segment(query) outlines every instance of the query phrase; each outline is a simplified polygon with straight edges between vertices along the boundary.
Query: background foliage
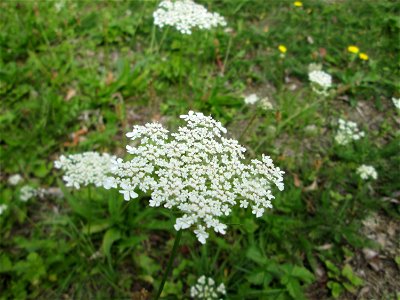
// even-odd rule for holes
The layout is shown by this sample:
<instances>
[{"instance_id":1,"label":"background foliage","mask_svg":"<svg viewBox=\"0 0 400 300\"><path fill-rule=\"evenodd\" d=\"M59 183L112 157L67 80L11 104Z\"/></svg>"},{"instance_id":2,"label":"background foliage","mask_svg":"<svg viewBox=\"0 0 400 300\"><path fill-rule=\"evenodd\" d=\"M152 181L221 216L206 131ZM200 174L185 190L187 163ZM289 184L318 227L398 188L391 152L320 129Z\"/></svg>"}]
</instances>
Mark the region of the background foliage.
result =
<instances>
[{"instance_id":1,"label":"background foliage","mask_svg":"<svg viewBox=\"0 0 400 300\"><path fill-rule=\"evenodd\" d=\"M183 233L183 244L173 272L163 294L168 299L188 299L188 288L203 273L227 285L228 299L317 299L335 297L351 299L358 295L394 299L400 290L399 283L389 279L399 275L399 242L393 239L394 252L366 235L365 219L382 219L398 236L399 230L399 116L390 99L400 95L399 56L400 3L395 1L305 1L303 7L295 7L291 1L222 1L198 1L227 19L230 31L196 32L186 37L170 29L159 30L153 26L152 13L158 3L153 1L84 2L62 1L4 1L0 3L1 189L0 203L10 207L0 217L0 299L147 299L157 287L170 252L175 234L170 213L161 209L146 208L146 200L125 202L117 192L85 188L78 191L66 190L53 167L53 161L62 153L76 153L89 150L124 154L125 134L133 125L157 120L174 129L179 125L177 116L191 109L212 115L226 126L232 137L239 138L248 149L249 158L267 152L285 172L285 191L277 195L274 209L257 220L248 212L238 210L229 222L229 230L224 237L212 236L203 248L189 232ZM307 79L307 66L311 62L319 63L333 76L336 92L324 100L313 93ZM18 200L21 186L14 187L7 184L7 178L14 173L22 174L25 183L35 187L60 187L65 198L39 197L25 203ZM344 147L335 146L336 120L340 117L355 121L368 135L358 143ZM264 112L243 103L243 95L254 92L271 100L275 110ZM360 249L371 249L381 253L380 262L386 268L371 271L381 274L378 284L369 276L371 268ZM377 181L369 183L360 180L354 170L362 163L373 165L380 175ZM371 58L364 62L346 51L348 45L356 45ZM283 59L277 49L281 43L289 49ZM240 135L250 123L246 135Z\"/></svg>"}]
</instances>

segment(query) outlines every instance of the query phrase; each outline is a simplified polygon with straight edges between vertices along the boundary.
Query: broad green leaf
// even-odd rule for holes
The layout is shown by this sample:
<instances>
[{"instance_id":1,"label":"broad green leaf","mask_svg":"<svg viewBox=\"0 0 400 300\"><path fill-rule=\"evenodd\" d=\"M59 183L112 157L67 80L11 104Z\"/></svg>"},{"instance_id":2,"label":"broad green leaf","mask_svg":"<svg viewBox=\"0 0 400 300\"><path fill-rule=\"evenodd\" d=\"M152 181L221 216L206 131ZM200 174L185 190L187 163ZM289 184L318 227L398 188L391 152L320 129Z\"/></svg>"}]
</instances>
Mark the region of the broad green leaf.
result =
<instances>
[{"instance_id":1,"label":"broad green leaf","mask_svg":"<svg viewBox=\"0 0 400 300\"><path fill-rule=\"evenodd\" d=\"M103 253L108 257L110 258L111 257L110 253L111 247L113 243L121 238L121 234L119 230L115 228L110 228L112 229L108 229L106 233L104 235L102 244L101 248Z\"/></svg>"}]
</instances>

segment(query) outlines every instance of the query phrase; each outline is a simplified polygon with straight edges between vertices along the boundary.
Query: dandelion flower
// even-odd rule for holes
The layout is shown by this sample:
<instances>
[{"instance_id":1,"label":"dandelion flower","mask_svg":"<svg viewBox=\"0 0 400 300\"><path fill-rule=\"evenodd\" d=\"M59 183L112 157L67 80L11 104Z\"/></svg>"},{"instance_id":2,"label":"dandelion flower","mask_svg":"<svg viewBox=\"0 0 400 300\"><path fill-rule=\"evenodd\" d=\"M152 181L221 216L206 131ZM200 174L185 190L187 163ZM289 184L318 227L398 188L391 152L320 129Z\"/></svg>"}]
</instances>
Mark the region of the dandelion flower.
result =
<instances>
[{"instance_id":1,"label":"dandelion flower","mask_svg":"<svg viewBox=\"0 0 400 300\"><path fill-rule=\"evenodd\" d=\"M364 180L372 179L375 180L377 179L378 175L374 167L369 165L360 165L362 166L358 167L357 171L356 171L359 176Z\"/></svg>"},{"instance_id":2,"label":"dandelion flower","mask_svg":"<svg viewBox=\"0 0 400 300\"><path fill-rule=\"evenodd\" d=\"M1 215L7 210L8 206L5 204L1 204L0 207L0 215Z\"/></svg>"},{"instance_id":3,"label":"dandelion flower","mask_svg":"<svg viewBox=\"0 0 400 300\"><path fill-rule=\"evenodd\" d=\"M284 54L287 52L287 48L283 45L279 45L279 47L278 48L281 53Z\"/></svg>"},{"instance_id":4,"label":"dandelion flower","mask_svg":"<svg viewBox=\"0 0 400 300\"><path fill-rule=\"evenodd\" d=\"M155 25L161 28L165 26L171 26L176 28L180 33L189 35L192 33L192 29L197 28L203 30L208 30L218 26L226 26L226 22L224 18L217 13L208 12L204 6L197 4L191 0L180 0L176 1L164 0L159 5L155 12L153 14Z\"/></svg>"},{"instance_id":5,"label":"dandelion flower","mask_svg":"<svg viewBox=\"0 0 400 300\"><path fill-rule=\"evenodd\" d=\"M400 109L400 98L394 98L393 96L392 101L393 103L397 109Z\"/></svg>"},{"instance_id":6,"label":"dandelion flower","mask_svg":"<svg viewBox=\"0 0 400 300\"><path fill-rule=\"evenodd\" d=\"M72 187L79 189L82 185L86 186L90 184L93 184L98 187L103 185L111 166L111 161L115 159L115 156L111 156L106 153L100 154L96 152L87 152L80 154L75 154L67 156L62 155L54 164L55 168L60 169L66 174L63 177L67 187Z\"/></svg>"},{"instance_id":7,"label":"dandelion flower","mask_svg":"<svg viewBox=\"0 0 400 300\"><path fill-rule=\"evenodd\" d=\"M350 121L346 121L342 119L338 119L339 127L337 133L335 137L336 142L340 145L346 145L350 143L351 141L355 141L360 139L365 136L364 132L359 130L357 124L354 122Z\"/></svg>"},{"instance_id":8,"label":"dandelion flower","mask_svg":"<svg viewBox=\"0 0 400 300\"><path fill-rule=\"evenodd\" d=\"M190 294L191 298L208 300L221 299L222 296L226 295L226 289L224 284L222 282L220 285L216 286L215 282L211 277L207 277L203 275L203 276L199 277L196 284L190 288Z\"/></svg>"},{"instance_id":9,"label":"dandelion flower","mask_svg":"<svg viewBox=\"0 0 400 300\"><path fill-rule=\"evenodd\" d=\"M38 195L38 191L34 188L30 186L26 185L22 187L20 191L20 199L22 202L26 202L32 198L36 197Z\"/></svg>"},{"instance_id":10,"label":"dandelion flower","mask_svg":"<svg viewBox=\"0 0 400 300\"><path fill-rule=\"evenodd\" d=\"M177 132L171 133L158 123L148 123L143 126L135 125L132 131L126 134L136 145L126 145L127 152L131 154L131 158L125 161L121 158L114 160L111 175L105 182L104 188L118 188L126 200L135 199L138 195L138 190L151 195L148 206L155 207L162 206L169 209L178 209L181 213L181 217L177 218L174 227L177 231L194 227L193 230L200 243L204 244L209 236L209 230L213 229L216 233L225 234L227 225L222 222L222 218L231 214L234 205L243 206L243 200L247 201L253 212L257 217L261 216L265 209L272 208L272 186L275 185L280 190L284 190L283 177L284 172L274 165L270 157L263 155L261 160L253 159L247 164L243 161L245 149L235 140L222 137L227 131L221 123L208 116L190 111L187 115L179 116L186 122L186 126L179 127Z\"/></svg>"},{"instance_id":11,"label":"dandelion flower","mask_svg":"<svg viewBox=\"0 0 400 300\"><path fill-rule=\"evenodd\" d=\"M364 53L360 53L359 56L360 59L367 61L369 58L369 56L368 55Z\"/></svg>"},{"instance_id":12,"label":"dandelion flower","mask_svg":"<svg viewBox=\"0 0 400 300\"><path fill-rule=\"evenodd\" d=\"M22 180L22 176L19 174L13 174L15 175L11 175L8 179L8 182L9 184L14 186L21 182Z\"/></svg>"},{"instance_id":13,"label":"dandelion flower","mask_svg":"<svg viewBox=\"0 0 400 300\"><path fill-rule=\"evenodd\" d=\"M348 52L356 54L360 53L359 52L359 48L357 46L351 45L352 46L348 46Z\"/></svg>"},{"instance_id":14,"label":"dandelion flower","mask_svg":"<svg viewBox=\"0 0 400 300\"><path fill-rule=\"evenodd\" d=\"M302 7L303 5L304 4L300 1L296 1L292 4L294 4L294 6L298 7Z\"/></svg>"}]
</instances>

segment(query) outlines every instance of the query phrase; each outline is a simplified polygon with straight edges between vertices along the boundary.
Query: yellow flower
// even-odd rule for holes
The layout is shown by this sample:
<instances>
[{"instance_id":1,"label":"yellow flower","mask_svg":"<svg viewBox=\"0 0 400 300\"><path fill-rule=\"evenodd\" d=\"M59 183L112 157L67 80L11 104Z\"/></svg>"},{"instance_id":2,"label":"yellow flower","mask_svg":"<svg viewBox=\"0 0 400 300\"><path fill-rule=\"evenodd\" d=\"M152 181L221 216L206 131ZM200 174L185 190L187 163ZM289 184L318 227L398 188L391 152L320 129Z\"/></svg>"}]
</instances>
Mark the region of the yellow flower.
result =
<instances>
[{"instance_id":1,"label":"yellow flower","mask_svg":"<svg viewBox=\"0 0 400 300\"><path fill-rule=\"evenodd\" d=\"M283 45L279 45L279 47L278 48L281 53L285 54L287 52L287 48Z\"/></svg>"},{"instance_id":2,"label":"yellow flower","mask_svg":"<svg viewBox=\"0 0 400 300\"><path fill-rule=\"evenodd\" d=\"M359 56L360 59L367 61L369 58L369 56L365 53L360 53Z\"/></svg>"},{"instance_id":3,"label":"yellow flower","mask_svg":"<svg viewBox=\"0 0 400 300\"><path fill-rule=\"evenodd\" d=\"M296 1L292 4L294 4L294 6L298 7L302 7L303 5L304 4L300 1Z\"/></svg>"},{"instance_id":4,"label":"yellow flower","mask_svg":"<svg viewBox=\"0 0 400 300\"><path fill-rule=\"evenodd\" d=\"M356 46L351 45L351 46L348 47L348 51L355 54L359 53L359 48Z\"/></svg>"}]
</instances>

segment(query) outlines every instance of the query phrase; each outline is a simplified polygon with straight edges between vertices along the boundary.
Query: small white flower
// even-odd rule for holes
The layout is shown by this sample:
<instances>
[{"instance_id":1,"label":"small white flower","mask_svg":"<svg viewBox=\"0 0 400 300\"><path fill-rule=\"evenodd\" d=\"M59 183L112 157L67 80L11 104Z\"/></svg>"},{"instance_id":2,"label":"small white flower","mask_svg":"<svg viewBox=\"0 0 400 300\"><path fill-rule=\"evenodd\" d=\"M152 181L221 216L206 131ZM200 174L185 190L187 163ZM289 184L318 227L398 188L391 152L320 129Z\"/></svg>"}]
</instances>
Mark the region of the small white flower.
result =
<instances>
[{"instance_id":1,"label":"small white flower","mask_svg":"<svg viewBox=\"0 0 400 300\"><path fill-rule=\"evenodd\" d=\"M393 96L392 101L393 103L396 108L400 110L400 98L394 98Z\"/></svg>"},{"instance_id":2,"label":"small white flower","mask_svg":"<svg viewBox=\"0 0 400 300\"><path fill-rule=\"evenodd\" d=\"M319 94L326 95L328 90L332 85L332 76L329 74L321 70L313 70L315 71L311 71L308 75L310 80L312 84L312 87L315 92Z\"/></svg>"},{"instance_id":3,"label":"small white flower","mask_svg":"<svg viewBox=\"0 0 400 300\"><path fill-rule=\"evenodd\" d=\"M153 14L155 25L161 28L165 26L170 26L174 27L183 34L191 34L193 29L196 28L203 30L208 30L218 26L226 26L226 22L224 18L217 13L208 12L204 6L197 4L191 0L176 0L178 1L163 0L159 5L157 9Z\"/></svg>"},{"instance_id":4,"label":"small white flower","mask_svg":"<svg viewBox=\"0 0 400 300\"><path fill-rule=\"evenodd\" d=\"M8 182L9 184L14 186L18 184L18 183L22 181L22 178L20 174L13 174L15 175L11 175L8 179Z\"/></svg>"},{"instance_id":5,"label":"small white flower","mask_svg":"<svg viewBox=\"0 0 400 300\"><path fill-rule=\"evenodd\" d=\"M338 122L339 125L337 133L335 137L335 141L340 145L346 145L353 141L356 141L360 139L365 136L364 132L359 130L357 124L351 121L346 121L342 119L339 119Z\"/></svg>"},{"instance_id":6,"label":"small white flower","mask_svg":"<svg viewBox=\"0 0 400 300\"><path fill-rule=\"evenodd\" d=\"M1 204L0 207L0 215L1 215L7 210L8 206L5 204Z\"/></svg>"},{"instance_id":7,"label":"small white flower","mask_svg":"<svg viewBox=\"0 0 400 300\"><path fill-rule=\"evenodd\" d=\"M109 188L116 187L116 184L112 182L112 178L108 177L107 174L112 168L112 163L116 160L115 156L111 156L106 153L100 154L96 152L86 152L79 154L75 154L67 156L62 155L54 164L55 168L60 169L66 174L63 177L67 187L72 187L79 189L82 185L86 186L93 183L96 187L103 186Z\"/></svg>"},{"instance_id":8,"label":"small white flower","mask_svg":"<svg viewBox=\"0 0 400 300\"><path fill-rule=\"evenodd\" d=\"M374 167L369 165L360 165L362 166L358 167L357 171L356 171L359 176L364 180L372 179L375 180L378 178L378 175Z\"/></svg>"},{"instance_id":9,"label":"small white flower","mask_svg":"<svg viewBox=\"0 0 400 300\"><path fill-rule=\"evenodd\" d=\"M197 283L193 286L192 286L190 290L190 294L191 298L198 299L210 300L221 299L225 294L226 296L226 289L224 284L222 283L217 287L215 286L215 282L212 278L202 275L202 276L198 278Z\"/></svg>"},{"instance_id":10,"label":"small white flower","mask_svg":"<svg viewBox=\"0 0 400 300\"><path fill-rule=\"evenodd\" d=\"M186 126L179 127L177 132L171 133L157 123L150 123L143 126L135 125L132 131L125 135L135 143L126 147L127 151L131 156L129 160L118 159L113 161L109 177L103 182L106 188L117 187L126 200L137 197L138 190L151 195L148 206L155 207L162 206L169 209L178 209L182 214L176 221L174 227L177 231L194 227L196 236L200 243L204 244L209 236L208 230L221 234L226 234L227 225L222 222L222 217L230 215L233 206L239 205L244 208L251 207L254 214L259 218L268 209L273 207L271 201L274 197L270 186L275 185L279 190L283 190L283 171L275 167L271 158L263 155L261 160L252 159L250 164L244 162L244 155L245 149L235 139L228 139L223 136L227 131L221 123L201 113L189 111L187 115L179 116L186 122Z\"/></svg>"},{"instance_id":11,"label":"small white flower","mask_svg":"<svg viewBox=\"0 0 400 300\"><path fill-rule=\"evenodd\" d=\"M38 195L38 191L34 188L30 186L26 185L22 187L20 191L20 199L21 201L26 202L32 198L36 197Z\"/></svg>"},{"instance_id":12,"label":"small white flower","mask_svg":"<svg viewBox=\"0 0 400 300\"><path fill-rule=\"evenodd\" d=\"M252 105L259 101L259 97L255 94L251 94L247 96L244 99L245 104Z\"/></svg>"}]
</instances>

